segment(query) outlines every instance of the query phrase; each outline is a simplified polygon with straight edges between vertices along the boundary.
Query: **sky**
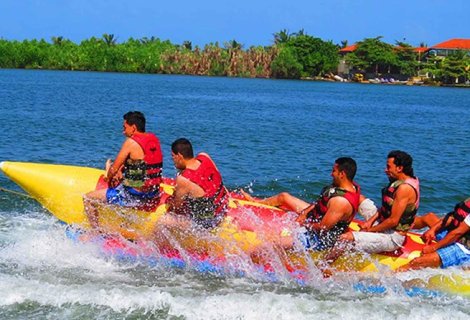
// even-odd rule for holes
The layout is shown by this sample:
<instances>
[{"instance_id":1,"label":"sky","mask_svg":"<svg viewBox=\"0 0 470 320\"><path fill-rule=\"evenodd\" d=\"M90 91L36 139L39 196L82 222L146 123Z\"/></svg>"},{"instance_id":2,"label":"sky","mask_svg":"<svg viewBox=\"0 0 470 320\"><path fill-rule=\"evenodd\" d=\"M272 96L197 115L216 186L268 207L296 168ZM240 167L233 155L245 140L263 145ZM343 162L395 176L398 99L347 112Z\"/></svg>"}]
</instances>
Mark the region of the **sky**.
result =
<instances>
[{"instance_id":1,"label":"sky","mask_svg":"<svg viewBox=\"0 0 470 320\"><path fill-rule=\"evenodd\" d=\"M339 44L345 39L350 44L365 38L383 36L383 41L393 44L397 41L403 41L415 46L424 43L431 46L452 38L470 38L470 0L297 0L269 0L237 0L233 1L215 0L164 0L24 0L0 0L0 38L9 40L42 39L50 41L52 36L62 36L77 43L92 36L100 37L105 33L116 35L118 42L125 42L129 37L138 38L154 36L178 44L188 41L200 46L217 41L221 44L234 39L246 48L253 45L271 45L273 41L273 34L285 28L291 33L303 29L306 34Z\"/></svg>"}]
</instances>

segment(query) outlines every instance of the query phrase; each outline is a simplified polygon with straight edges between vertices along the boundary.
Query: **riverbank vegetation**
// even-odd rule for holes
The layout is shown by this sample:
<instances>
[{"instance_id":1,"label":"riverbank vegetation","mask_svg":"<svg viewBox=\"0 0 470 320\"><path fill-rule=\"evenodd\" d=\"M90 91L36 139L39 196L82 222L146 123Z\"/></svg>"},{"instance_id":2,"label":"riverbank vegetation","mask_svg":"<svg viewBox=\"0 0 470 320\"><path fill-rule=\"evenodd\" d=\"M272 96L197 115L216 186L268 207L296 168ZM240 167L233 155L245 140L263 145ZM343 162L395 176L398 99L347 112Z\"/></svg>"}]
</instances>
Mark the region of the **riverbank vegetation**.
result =
<instances>
[{"instance_id":1,"label":"riverbank vegetation","mask_svg":"<svg viewBox=\"0 0 470 320\"><path fill-rule=\"evenodd\" d=\"M114 34L104 34L101 38L93 37L82 41L78 44L59 36L52 38L49 42L43 39L37 40L11 41L0 38L0 68L44 69L171 74L297 79L302 78L322 77L336 73L340 59L339 49L348 43L344 40L341 45L308 35L302 30L296 33L289 33L286 29L274 34L273 46L253 46L246 48L234 39L221 45L217 42L208 44L202 47L192 45L191 41L185 41L181 44L176 44L154 37L138 39L131 38L119 44ZM386 44L378 37L358 41L356 50L342 57L355 72L382 74L398 74L409 77L425 72L432 75L432 80L447 83L455 83L455 79L469 80L470 76L470 57L463 52L445 58L431 57L423 61L409 44L399 42L395 45Z\"/></svg>"},{"instance_id":2,"label":"riverbank vegetation","mask_svg":"<svg viewBox=\"0 0 470 320\"><path fill-rule=\"evenodd\" d=\"M410 77L421 75L425 75L428 82L448 84L461 83L466 83L470 78L470 55L464 51L458 51L445 57L428 54L423 58L420 52L408 44L403 42L398 41L393 45L381 41L381 37L375 38L367 38L357 43L355 50L349 53L344 56L345 62L356 72L379 75L384 74L392 74Z\"/></svg>"}]
</instances>

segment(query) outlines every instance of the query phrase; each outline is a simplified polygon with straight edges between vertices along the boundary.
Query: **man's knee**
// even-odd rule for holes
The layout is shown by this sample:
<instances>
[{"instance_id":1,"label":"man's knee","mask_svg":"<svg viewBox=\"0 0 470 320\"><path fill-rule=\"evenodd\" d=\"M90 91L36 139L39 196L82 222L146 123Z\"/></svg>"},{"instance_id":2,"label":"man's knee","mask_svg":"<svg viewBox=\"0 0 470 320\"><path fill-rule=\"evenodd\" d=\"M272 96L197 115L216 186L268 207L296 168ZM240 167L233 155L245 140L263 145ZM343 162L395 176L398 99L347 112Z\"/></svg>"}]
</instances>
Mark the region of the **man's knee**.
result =
<instances>
[{"instance_id":1,"label":"man's knee","mask_svg":"<svg viewBox=\"0 0 470 320\"><path fill-rule=\"evenodd\" d=\"M354 237L352 231L351 233L350 231L345 233L340 236L340 241L352 242L354 241Z\"/></svg>"},{"instance_id":2,"label":"man's knee","mask_svg":"<svg viewBox=\"0 0 470 320\"><path fill-rule=\"evenodd\" d=\"M90 206L93 201L93 199L94 198L90 197L89 193L82 195L83 202L85 206L86 207Z\"/></svg>"},{"instance_id":3,"label":"man's knee","mask_svg":"<svg viewBox=\"0 0 470 320\"><path fill-rule=\"evenodd\" d=\"M436 224L440 219L435 213L431 212L427 213L429 214L424 215L424 217L423 217L425 221L430 227Z\"/></svg>"},{"instance_id":4,"label":"man's knee","mask_svg":"<svg viewBox=\"0 0 470 320\"><path fill-rule=\"evenodd\" d=\"M292 196L287 192L282 192L278 195L278 199L281 204L283 204L287 203Z\"/></svg>"},{"instance_id":5,"label":"man's knee","mask_svg":"<svg viewBox=\"0 0 470 320\"><path fill-rule=\"evenodd\" d=\"M436 224L439 220L439 218L435 213L431 212L428 213L421 217L419 217L419 220L421 228L427 227L431 227Z\"/></svg>"},{"instance_id":6,"label":"man's knee","mask_svg":"<svg viewBox=\"0 0 470 320\"><path fill-rule=\"evenodd\" d=\"M410 267L413 269L417 269L429 267L438 268L436 267L441 267L442 263L440 257L437 253L438 252L431 252L433 253L424 254L421 256L414 259L410 262Z\"/></svg>"},{"instance_id":7,"label":"man's knee","mask_svg":"<svg viewBox=\"0 0 470 320\"><path fill-rule=\"evenodd\" d=\"M84 195L83 196L83 200L86 202L92 202L95 200L106 200L106 194L107 190L95 190L97 191L92 191L87 193Z\"/></svg>"},{"instance_id":8,"label":"man's knee","mask_svg":"<svg viewBox=\"0 0 470 320\"><path fill-rule=\"evenodd\" d=\"M438 222L439 218L437 215L432 212L430 212L422 216L416 217L414 221L414 227L415 229L419 229L427 227L431 227Z\"/></svg>"}]
</instances>

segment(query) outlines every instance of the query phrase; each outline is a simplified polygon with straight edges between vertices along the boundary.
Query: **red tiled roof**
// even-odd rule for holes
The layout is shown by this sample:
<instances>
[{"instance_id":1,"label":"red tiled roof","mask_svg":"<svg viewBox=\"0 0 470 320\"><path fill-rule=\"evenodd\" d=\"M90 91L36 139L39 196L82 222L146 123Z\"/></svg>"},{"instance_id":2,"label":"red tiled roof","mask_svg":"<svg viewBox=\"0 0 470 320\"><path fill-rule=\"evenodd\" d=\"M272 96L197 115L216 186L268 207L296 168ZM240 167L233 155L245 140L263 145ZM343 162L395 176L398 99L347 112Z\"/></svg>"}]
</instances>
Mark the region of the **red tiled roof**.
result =
<instances>
[{"instance_id":1,"label":"red tiled roof","mask_svg":"<svg viewBox=\"0 0 470 320\"><path fill-rule=\"evenodd\" d=\"M356 51L355 50L357 46L357 44L352 44L354 45L351 45L341 49L340 50L339 52L345 53L350 52Z\"/></svg>"},{"instance_id":2,"label":"red tiled roof","mask_svg":"<svg viewBox=\"0 0 470 320\"><path fill-rule=\"evenodd\" d=\"M439 49L463 49L470 50L470 39L451 39L444 42L438 44L432 47L432 48Z\"/></svg>"},{"instance_id":3,"label":"red tiled roof","mask_svg":"<svg viewBox=\"0 0 470 320\"><path fill-rule=\"evenodd\" d=\"M431 48L425 47L416 47L418 48L414 48L414 51L417 53L423 53L429 50Z\"/></svg>"},{"instance_id":4,"label":"red tiled roof","mask_svg":"<svg viewBox=\"0 0 470 320\"><path fill-rule=\"evenodd\" d=\"M444 42L443 42L431 47L418 47L413 50L418 53L423 53L431 49L459 49L470 50L470 39L451 39ZM339 50L340 53L347 53L355 51L357 47L357 43L352 45L348 46Z\"/></svg>"}]
</instances>

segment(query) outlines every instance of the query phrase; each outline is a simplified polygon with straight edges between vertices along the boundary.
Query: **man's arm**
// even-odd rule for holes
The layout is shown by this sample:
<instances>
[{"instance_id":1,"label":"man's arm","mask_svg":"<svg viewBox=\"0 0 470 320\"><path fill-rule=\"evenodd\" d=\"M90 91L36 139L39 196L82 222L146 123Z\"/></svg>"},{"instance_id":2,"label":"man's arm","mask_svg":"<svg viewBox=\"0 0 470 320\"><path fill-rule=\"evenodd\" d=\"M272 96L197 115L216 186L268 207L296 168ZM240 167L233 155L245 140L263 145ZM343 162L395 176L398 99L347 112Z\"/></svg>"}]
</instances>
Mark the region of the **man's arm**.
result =
<instances>
[{"instance_id":1,"label":"man's arm","mask_svg":"<svg viewBox=\"0 0 470 320\"><path fill-rule=\"evenodd\" d=\"M299 214L295 220L295 221L301 225L303 225L306 220L308 215L314 208L316 204L317 203L312 203L305 208L300 211Z\"/></svg>"},{"instance_id":2,"label":"man's arm","mask_svg":"<svg viewBox=\"0 0 470 320\"><path fill-rule=\"evenodd\" d=\"M392 208L391 209L391 215L386 219L377 225L370 228L366 231L373 232L380 232L388 230L394 228L398 225L401 218L407 207L409 203L414 203L416 195L414 189L410 185L406 184L401 184L398 188L396 192Z\"/></svg>"},{"instance_id":3,"label":"man's arm","mask_svg":"<svg viewBox=\"0 0 470 320\"><path fill-rule=\"evenodd\" d=\"M377 212L370 218L366 221L362 223L359 224L360 230L363 231L369 231L370 227L371 229L373 225L378 218L379 216L378 212Z\"/></svg>"},{"instance_id":4,"label":"man's arm","mask_svg":"<svg viewBox=\"0 0 470 320\"><path fill-rule=\"evenodd\" d=\"M175 186L173 195L169 198L167 202L168 206L168 211L170 211L176 213L181 213L178 209L182 207L184 201L184 197L189 194L189 190L188 185L190 182L189 180L181 176L177 176L175 180Z\"/></svg>"},{"instance_id":5,"label":"man's arm","mask_svg":"<svg viewBox=\"0 0 470 320\"><path fill-rule=\"evenodd\" d=\"M440 228L441 228L443 223L443 219L441 219L432 226L427 231L423 233L422 238L424 241L426 245L428 245L436 238L436 234Z\"/></svg>"},{"instance_id":6,"label":"man's arm","mask_svg":"<svg viewBox=\"0 0 470 320\"><path fill-rule=\"evenodd\" d=\"M195 198L204 197L204 190L199 186L192 182L188 179L180 175L175 178L175 187L174 192L167 203L169 204L169 211L172 211L178 214L183 214L180 209L182 209L185 198L189 196Z\"/></svg>"},{"instance_id":7,"label":"man's arm","mask_svg":"<svg viewBox=\"0 0 470 320\"><path fill-rule=\"evenodd\" d=\"M116 158L109 168L107 172L107 177L108 181L112 181L113 177L119 172L120 172L121 168L130 154L134 141L131 139L126 139L121 148L121 149L116 157Z\"/></svg>"},{"instance_id":8,"label":"man's arm","mask_svg":"<svg viewBox=\"0 0 470 320\"><path fill-rule=\"evenodd\" d=\"M316 230L329 230L341 220L347 220L346 218L351 214L352 206L345 198L341 197L333 197L328 203L328 208L327 212L321 222L312 226ZM324 257L324 261L330 266L338 257L342 255L346 248L343 243L338 241L334 246L334 247L329 250ZM318 264L318 268L321 270L325 278L331 276L331 271L327 265Z\"/></svg>"},{"instance_id":9,"label":"man's arm","mask_svg":"<svg viewBox=\"0 0 470 320\"><path fill-rule=\"evenodd\" d=\"M460 239L465 234L470 231L470 226L465 223L460 223L460 225L455 229L451 231L442 239L436 243L429 245L425 246L423 249L423 253L431 253L436 251L439 249L454 243Z\"/></svg>"},{"instance_id":10,"label":"man's arm","mask_svg":"<svg viewBox=\"0 0 470 320\"><path fill-rule=\"evenodd\" d=\"M344 218L351 213L352 208L350 203L343 197L334 197L328 201L328 206L327 204L328 209L325 215L322 220L318 223L313 223L309 225L310 228L316 230L329 230L333 228L336 224L342 220L347 220Z\"/></svg>"}]
</instances>

